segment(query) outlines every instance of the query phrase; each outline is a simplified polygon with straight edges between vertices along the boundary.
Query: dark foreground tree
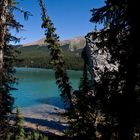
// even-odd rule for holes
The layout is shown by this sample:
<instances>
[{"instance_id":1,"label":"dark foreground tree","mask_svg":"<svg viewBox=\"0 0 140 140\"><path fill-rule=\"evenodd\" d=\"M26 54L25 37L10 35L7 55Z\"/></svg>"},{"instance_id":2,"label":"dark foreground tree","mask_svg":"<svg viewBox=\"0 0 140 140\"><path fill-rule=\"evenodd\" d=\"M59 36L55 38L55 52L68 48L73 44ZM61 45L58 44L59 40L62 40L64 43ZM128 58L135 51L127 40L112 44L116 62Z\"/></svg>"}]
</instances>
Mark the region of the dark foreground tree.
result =
<instances>
[{"instance_id":1,"label":"dark foreground tree","mask_svg":"<svg viewBox=\"0 0 140 140\"><path fill-rule=\"evenodd\" d=\"M100 103L100 107L105 115L105 131L102 132L102 136L105 136L104 139L112 139L114 136L114 139L123 140L125 139L130 140L134 139L135 135L137 134L140 127L139 120L139 94L136 90L139 81L138 76L138 64L140 64L139 59L139 52L140 52L137 33L138 33L138 21L136 17L132 12L138 13L134 10L131 9L136 9L136 4L128 0L107 0L104 6L98 9L92 9L92 17L91 22L97 23L101 23L105 25L103 29L98 32L90 33L89 38L93 38L92 40L99 50L103 52L107 50L110 56L108 60L107 60L109 64L114 64L119 68L116 70L112 70L112 71L105 66L104 71L100 75L100 80L96 81L95 90L95 95Z\"/></svg>"},{"instance_id":2,"label":"dark foreground tree","mask_svg":"<svg viewBox=\"0 0 140 140\"><path fill-rule=\"evenodd\" d=\"M0 2L0 36L0 138L2 139L6 139L6 135L8 131L9 127L9 121L8 117L12 112L13 99L10 95L9 93L11 81L14 80L11 78L11 74L9 75L9 73L10 71L8 71L10 68L8 64L8 62L12 61L12 58L10 61L10 55L9 53L7 57L7 53L9 49L9 46L7 46L7 41L10 41L8 40L7 39L7 25L8 9L8 4L9 4L7 0L4 0ZM11 73L14 73L13 72L13 70L11 69ZM7 51L6 49L7 47Z\"/></svg>"},{"instance_id":3,"label":"dark foreground tree","mask_svg":"<svg viewBox=\"0 0 140 140\"><path fill-rule=\"evenodd\" d=\"M18 22L14 19L14 13L13 15L14 10L19 10L25 14L25 16L27 15L26 12L24 12L16 7L16 2L15 4L14 0L2 0L0 3L0 139L3 140L8 140L12 132L12 127L13 127L10 121L11 121L11 116L13 113L13 106L14 100L10 93L11 90L14 90L13 85L15 83L15 79L14 74L15 73L14 64L16 60L16 53L14 49L13 45L11 45L11 42L15 42L19 41L19 39L15 37L10 33L11 29L15 29L18 32L23 26Z\"/></svg>"},{"instance_id":4,"label":"dark foreground tree","mask_svg":"<svg viewBox=\"0 0 140 140\"><path fill-rule=\"evenodd\" d=\"M83 93L84 86L87 84L80 86L79 90L74 92L76 96L73 106L74 107L71 111L71 116L69 113L70 121L70 129L69 134L77 139L91 139L114 140L129 140L136 139L136 136L140 135L140 113L139 109L140 105L139 97L140 99L139 80L139 67L140 61L139 57L140 51L138 40L138 23L137 19L133 13L132 9L136 9L137 6L132 2L128 0L107 0L104 6L98 9L92 9L93 14L92 17L91 22L104 24L104 28L99 31L95 31L87 34L86 38L87 42L87 46L90 46L93 51L89 52L93 55L89 57L89 53L85 52L85 62L88 66L92 77L92 88L88 87ZM102 57L105 58L103 62L101 61ZM94 62L90 63L90 60Z\"/></svg>"}]
</instances>

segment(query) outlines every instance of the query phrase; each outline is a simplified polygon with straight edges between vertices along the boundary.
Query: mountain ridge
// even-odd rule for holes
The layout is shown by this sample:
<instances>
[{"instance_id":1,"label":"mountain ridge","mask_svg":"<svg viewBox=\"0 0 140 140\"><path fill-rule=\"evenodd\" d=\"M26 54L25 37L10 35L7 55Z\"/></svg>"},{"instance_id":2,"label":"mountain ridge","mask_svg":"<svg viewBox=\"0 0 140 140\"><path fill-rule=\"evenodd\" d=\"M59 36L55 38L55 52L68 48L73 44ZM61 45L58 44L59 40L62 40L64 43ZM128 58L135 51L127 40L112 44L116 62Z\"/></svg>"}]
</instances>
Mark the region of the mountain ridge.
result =
<instances>
[{"instance_id":1,"label":"mountain ridge","mask_svg":"<svg viewBox=\"0 0 140 140\"><path fill-rule=\"evenodd\" d=\"M51 64L50 63L51 58L50 57L50 52L46 44L44 44L44 38L37 40L33 42L26 43L26 45L24 44L23 46L21 45L17 47L16 46L16 50L20 52L18 56L18 60L20 60L16 63L16 67L27 67L40 68L44 68L51 69L53 68ZM85 41L84 37L78 37L76 38L71 39L67 40L64 40L60 42L60 47L62 50L63 56L66 63L66 69L81 70L82 70L83 66L83 61L81 57L81 52L85 45Z\"/></svg>"},{"instance_id":2,"label":"mountain ridge","mask_svg":"<svg viewBox=\"0 0 140 140\"><path fill-rule=\"evenodd\" d=\"M64 46L68 45L69 46L69 50L72 51L84 48L85 44L85 38L83 37L76 37L74 38L68 39L60 41L60 46ZM44 46L45 45L44 40L45 42L45 38L42 38L28 43L23 44L22 47L36 46L36 45L40 46Z\"/></svg>"}]
</instances>

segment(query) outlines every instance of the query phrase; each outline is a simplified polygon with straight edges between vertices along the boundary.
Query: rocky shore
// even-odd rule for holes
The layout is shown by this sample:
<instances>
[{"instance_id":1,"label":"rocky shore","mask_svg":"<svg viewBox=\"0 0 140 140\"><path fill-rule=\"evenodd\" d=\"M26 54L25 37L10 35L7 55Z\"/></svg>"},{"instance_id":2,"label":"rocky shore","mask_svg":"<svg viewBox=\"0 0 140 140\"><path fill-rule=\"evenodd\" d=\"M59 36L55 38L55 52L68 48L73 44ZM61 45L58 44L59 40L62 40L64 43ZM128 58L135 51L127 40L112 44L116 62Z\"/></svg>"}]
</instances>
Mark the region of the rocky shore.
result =
<instances>
[{"instance_id":1,"label":"rocky shore","mask_svg":"<svg viewBox=\"0 0 140 140\"><path fill-rule=\"evenodd\" d=\"M50 105L46 104L37 105L37 106L22 108L21 111L22 115L24 118L24 122L23 126L26 128L33 129L37 129L45 133L57 135L62 136L64 135L64 131L67 127L67 120L65 116L64 118L61 114L65 112L65 110L57 107L55 106Z\"/></svg>"}]
</instances>

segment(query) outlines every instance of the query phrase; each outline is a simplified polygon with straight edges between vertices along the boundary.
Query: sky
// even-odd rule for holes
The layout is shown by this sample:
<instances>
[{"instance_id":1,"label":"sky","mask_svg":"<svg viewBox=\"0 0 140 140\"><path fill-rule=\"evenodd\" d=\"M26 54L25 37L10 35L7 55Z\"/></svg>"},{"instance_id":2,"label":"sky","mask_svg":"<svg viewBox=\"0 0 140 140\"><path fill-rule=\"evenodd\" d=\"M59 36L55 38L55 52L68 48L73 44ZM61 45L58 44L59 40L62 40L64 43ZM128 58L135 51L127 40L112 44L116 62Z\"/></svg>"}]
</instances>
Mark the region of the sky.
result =
<instances>
[{"instance_id":1,"label":"sky","mask_svg":"<svg viewBox=\"0 0 140 140\"><path fill-rule=\"evenodd\" d=\"M44 2L46 6L48 15L51 19L56 29L56 32L60 38L60 40L64 40L74 38L74 37L85 36L86 34L94 29L94 24L90 22L89 22L92 13L89 11L94 8L98 8L104 5L104 0L44 0ZM15 12L15 18L24 26L24 30L20 31L20 33L16 33L15 31L12 31L13 34L21 38L20 44L22 44L34 41L44 37L44 30L40 28L42 23L41 18L41 13L40 8L38 2L38 0L16 0L20 3L17 6L17 7L30 12L33 16L28 17L28 20L24 20L23 16L20 12Z\"/></svg>"}]
</instances>

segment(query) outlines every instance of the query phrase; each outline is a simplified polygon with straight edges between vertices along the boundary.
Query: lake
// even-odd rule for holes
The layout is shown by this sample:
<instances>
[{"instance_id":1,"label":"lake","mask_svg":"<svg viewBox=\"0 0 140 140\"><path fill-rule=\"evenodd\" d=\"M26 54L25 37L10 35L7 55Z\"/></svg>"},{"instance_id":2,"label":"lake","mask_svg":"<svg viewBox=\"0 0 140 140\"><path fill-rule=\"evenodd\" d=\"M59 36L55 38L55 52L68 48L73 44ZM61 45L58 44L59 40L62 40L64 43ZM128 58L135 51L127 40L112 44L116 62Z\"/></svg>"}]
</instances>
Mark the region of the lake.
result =
<instances>
[{"instance_id":1,"label":"lake","mask_svg":"<svg viewBox=\"0 0 140 140\"><path fill-rule=\"evenodd\" d=\"M55 82L54 71L52 70L43 69L35 68L17 68L16 71L16 75L18 83L14 86L19 90L12 91L12 95L14 96L15 100L15 107L17 106L21 108L26 107L31 107L37 105L46 104L53 105L58 107L63 108L64 106L63 102L60 97L60 91L59 91ZM78 89L80 78L82 76L82 72L80 71L75 71L69 70L68 72L68 76L69 74L71 84L74 89Z\"/></svg>"}]
</instances>

